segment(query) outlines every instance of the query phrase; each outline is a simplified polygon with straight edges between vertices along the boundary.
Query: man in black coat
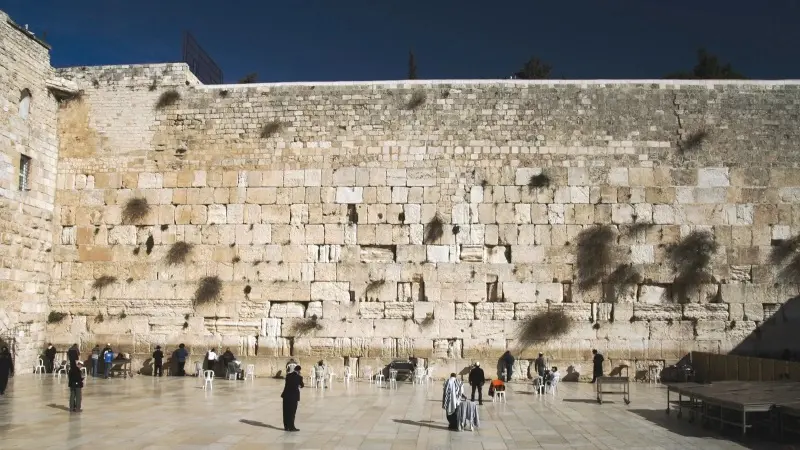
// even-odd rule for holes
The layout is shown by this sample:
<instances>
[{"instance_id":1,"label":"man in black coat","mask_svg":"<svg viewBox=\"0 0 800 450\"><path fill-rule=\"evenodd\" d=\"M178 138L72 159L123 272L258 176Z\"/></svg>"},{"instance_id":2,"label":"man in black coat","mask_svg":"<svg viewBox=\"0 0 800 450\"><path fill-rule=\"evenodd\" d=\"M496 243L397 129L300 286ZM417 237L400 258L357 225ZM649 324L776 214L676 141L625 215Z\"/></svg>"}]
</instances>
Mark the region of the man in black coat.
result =
<instances>
[{"instance_id":1,"label":"man in black coat","mask_svg":"<svg viewBox=\"0 0 800 450\"><path fill-rule=\"evenodd\" d=\"M78 344L74 344L68 349L67 355L69 362L69 367L73 367L76 366L80 356L80 353Z\"/></svg>"},{"instance_id":2,"label":"man in black coat","mask_svg":"<svg viewBox=\"0 0 800 450\"><path fill-rule=\"evenodd\" d=\"M478 391L479 404L482 405L482 387L485 382L485 376L484 372L482 368L480 368L479 362L476 362L473 368L469 373L468 381L472 387L471 400L473 403L475 400L475 393L477 389L477 393Z\"/></svg>"},{"instance_id":3,"label":"man in black coat","mask_svg":"<svg viewBox=\"0 0 800 450\"><path fill-rule=\"evenodd\" d=\"M281 396L283 400L283 418L284 428L286 431L295 432L300 431L295 426L294 422L299 401L300 401L300 388L304 387L301 371L301 367L297 365L292 373L287 374L285 381L285 386Z\"/></svg>"},{"instance_id":4,"label":"man in black coat","mask_svg":"<svg viewBox=\"0 0 800 450\"><path fill-rule=\"evenodd\" d=\"M4 395L7 385L9 377L14 375L14 367L12 358L10 353L7 347L3 347L0 351L0 395Z\"/></svg>"},{"instance_id":5,"label":"man in black coat","mask_svg":"<svg viewBox=\"0 0 800 450\"><path fill-rule=\"evenodd\" d=\"M48 343L48 346L44 353L45 354L46 370L48 373L52 373L54 369L54 360L57 352L56 348L51 344L53 343Z\"/></svg>"},{"instance_id":6,"label":"man in black coat","mask_svg":"<svg viewBox=\"0 0 800 450\"><path fill-rule=\"evenodd\" d=\"M156 346L156 348L152 355L154 363L153 370L153 376L159 376L159 377L163 376L163 361L164 355L162 350L160 346Z\"/></svg>"},{"instance_id":7,"label":"man in black coat","mask_svg":"<svg viewBox=\"0 0 800 450\"><path fill-rule=\"evenodd\" d=\"M598 377L603 377L603 365L604 359L603 355L599 353L596 349L592 349L593 357L593 374L592 383L595 383Z\"/></svg>"}]
</instances>

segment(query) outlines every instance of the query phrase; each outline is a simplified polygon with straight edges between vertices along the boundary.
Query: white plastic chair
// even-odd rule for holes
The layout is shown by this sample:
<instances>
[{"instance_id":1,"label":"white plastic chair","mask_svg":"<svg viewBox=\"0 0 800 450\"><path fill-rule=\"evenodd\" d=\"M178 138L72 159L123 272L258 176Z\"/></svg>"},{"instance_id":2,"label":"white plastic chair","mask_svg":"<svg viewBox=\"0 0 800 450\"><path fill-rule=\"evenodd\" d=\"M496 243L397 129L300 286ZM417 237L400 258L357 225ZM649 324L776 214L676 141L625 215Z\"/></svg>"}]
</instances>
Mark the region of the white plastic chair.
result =
<instances>
[{"instance_id":1,"label":"white plastic chair","mask_svg":"<svg viewBox=\"0 0 800 450\"><path fill-rule=\"evenodd\" d=\"M430 366L432 367L428 367L428 368L425 375L425 381L429 383L430 384L433 380L434 367Z\"/></svg>"},{"instance_id":2,"label":"white plastic chair","mask_svg":"<svg viewBox=\"0 0 800 450\"><path fill-rule=\"evenodd\" d=\"M427 371L423 368L419 367L415 369L413 381L414 384L420 384L424 383L426 372Z\"/></svg>"},{"instance_id":3,"label":"white plastic chair","mask_svg":"<svg viewBox=\"0 0 800 450\"><path fill-rule=\"evenodd\" d=\"M534 377L533 378L533 385L536 392L541 395L545 393L545 385L544 380L542 376L536 376Z\"/></svg>"},{"instance_id":4,"label":"white plastic chair","mask_svg":"<svg viewBox=\"0 0 800 450\"><path fill-rule=\"evenodd\" d=\"M244 378L245 382L249 377L253 382L254 380L254 376L255 368L254 364L248 364L246 367Z\"/></svg>"},{"instance_id":5,"label":"white plastic chair","mask_svg":"<svg viewBox=\"0 0 800 450\"><path fill-rule=\"evenodd\" d=\"M312 373L317 373L315 374L316 382L316 387L324 390L326 386L326 377L323 369L318 369L319 366L317 366L312 369Z\"/></svg>"},{"instance_id":6,"label":"white plastic chair","mask_svg":"<svg viewBox=\"0 0 800 450\"><path fill-rule=\"evenodd\" d=\"M397 377L398 371L392 368L389 372L389 388L392 389L392 388L397 389Z\"/></svg>"},{"instance_id":7,"label":"white plastic chair","mask_svg":"<svg viewBox=\"0 0 800 450\"><path fill-rule=\"evenodd\" d=\"M375 375L375 384L382 387L383 384L385 380L385 375L384 377L383 373L379 373Z\"/></svg>"},{"instance_id":8,"label":"white plastic chair","mask_svg":"<svg viewBox=\"0 0 800 450\"><path fill-rule=\"evenodd\" d=\"M494 394L492 401L495 402L501 402L506 403L506 391L495 391Z\"/></svg>"},{"instance_id":9,"label":"white plastic chair","mask_svg":"<svg viewBox=\"0 0 800 450\"><path fill-rule=\"evenodd\" d=\"M316 385L316 376L315 371L312 366L312 368L310 371L310 376L309 374L310 380L310 387L314 388Z\"/></svg>"},{"instance_id":10,"label":"white plastic chair","mask_svg":"<svg viewBox=\"0 0 800 450\"><path fill-rule=\"evenodd\" d=\"M83 365L80 369L81 373L83 378L88 380L88 371L86 367L84 366Z\"/></svg>"},{"instance_id":11,"label":"white plastic chair","mask_svg":"<svg viewBox=\"0 0 800 450\"><path fill-rule=\"evenodd\" d=\"M560 380L560 377L553 377L553 378L549 383L549 387L551 392L553 396L555 396L557 391L557 387Z\"/></svg>"},{"instance_id":12,"label":"white plastic chair","mask_svg":"<svg viewBox=\"0 0 800 450\"><path fill-rule=\"evenodd\" d=\"M33 373L36 374L43 374L47 371L46 370L43 359L39 357L38 362L38 363L35 367Z\"/></svg>"},{"instance_id":13,"label":"white plastic chair","mask_svg":"<svg viewBox=\"0 0 800 450\"><path fill-rule=\"evenodd\" d=\"M373 372L371 367L366 365L362 371L363 376L371 385L373 381Z\"/></svg>"},{"instance_id":14,"label":"white plastic chair","mask_svg":"<svg viewBox=\"0 0 800 450\"><path fill-rule=\"evenodd\" d=\"M195 364L195 376L199 378L203 373L202 364L202 362L198 361L196 361Z\"/></svg>"},{"instance_id":15,"label":"white plastic chair","mask_svg":"<svg viewBox=\"0 0 800 450\"><path fill-rule=\"evenodd\" d=\"M55 372L55 375L58 377L59 381L62 373L63 372L65 376L67 375L68 371L69 364L67 361L63 361L61 365Z\"/></svg>"},{"instance_id":16,"label":"white plastic chair","mask_svg":"<svg viewBox=\"0 0 800 450\"><path fill-rule=\"evenodd\" d=\"M351 370L350 367L345 366L344 368L343 377L343 383L349 383L352 376Z\"/></svg>"},{"instance_id":17,"label":"white plastic chair","mask_svg":"<svg viewBox=\"0 0 800 450\"><path fill-rule=\"evenodd\" d=\"M235 382L237 375L237 370L230 370L230 368L228 368L228 370L226 372L226 379L229 380L234 380Z\"/></svg>"},{"instance_id":18,"label":"white plastic chair","mask_svg":"<svg viewBox=\"0 0 800 450\"><path fill-rule=\"evenodd\" d=\"M205 390L207 386L209 390L213 390L213 384L214 376L215 374L213 370L207 370L203 372L204 374L204 382L203 389Z\"/></svg>"},{"instance_id":19,"label":"white plastic chair","mask_svg":"<svg viewBox=\"0 0 800 450\"><path fill-rule=\"evenodd\" d=\"M659 384L660 382L660 370L659 366L655 365L651 365L648 369L648 380L650 384Z\"/></svg>"}]
</instances>

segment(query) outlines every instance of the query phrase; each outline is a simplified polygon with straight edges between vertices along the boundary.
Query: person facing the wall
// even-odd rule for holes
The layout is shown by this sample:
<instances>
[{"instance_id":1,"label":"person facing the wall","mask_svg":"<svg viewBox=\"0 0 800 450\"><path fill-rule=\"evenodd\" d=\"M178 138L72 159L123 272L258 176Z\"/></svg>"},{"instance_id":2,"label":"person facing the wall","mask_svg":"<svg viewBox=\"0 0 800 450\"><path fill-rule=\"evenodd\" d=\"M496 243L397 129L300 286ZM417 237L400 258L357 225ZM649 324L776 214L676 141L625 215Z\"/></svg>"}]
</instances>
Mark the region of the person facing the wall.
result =
<instances>
[{"instance_id":1,"label":"person facing the wall","mask_svg":"<svg viewBox=\"0 0 800 450\"><path fill-rule=\"evenodd\" d=\"M99 361L101 354L101 350L99 345L95 345L91 352L92 375L93 377L97 377L97 372Z\"/></svg>"},{"instance_id":2,"label":"person facing the wall","mask_svg":"<svg viewBox=\"0 0 800 450\"><path fill-rule=\"evenodd\" d=\"M516 359L511 355L510 351L506 351L501 358L505 371L505 379L506 383L512 379L513 369L513 365Z\"/></svg>"},{"instance_id":3,"label":"person facing the wall","mask_svg":"<svg viewBox=\"0 0 800 450\"><path fill-rule=\"evenodd\" d=\"M458 427L457 412L458 406L461 402L461 397L463 393L463 384L457 377L455 373L451 373L450 378L444 382L443 393L442 407L445 411L448 423L448 429L454 431L458 431Z\"/></svg>"},{"instance_id":4,"label":"person facing the wall","mask_svg":"<svg viewBox=\"0 0 800 450\"><path fill-rule=\"evenodd\" d=\"M104 369L104 379L108 379L110 375L110 371L113 364L112 363L114 357L114 353L109 344L107 346L103 353Z\"/></svg>"},{"instance_id":5,"label":"person facing the wall","mask_svg":"<svg viewBox=\"0 0 800 450\"><path fill-rule=\"evenodd\" d=\"M48 343L47 348L44 353L45 357L46 370L48 373L52 373L54 369L54 361L57 351L55 347L54 347L52 343Z\"/></svg>"},{"instance_id":6,"label":"person facing the wall","mask_svg":"<svg viewBox=\"0 0 800 450\"><path fill-rule=\"evenodd\" d=\"M153 376L159 376L159 377L163 376L163 362L164 354L159 345L157 345L152 355L154 363Z\"/></svg>"},{"instance_id":7,"label":"person facing the wall","mask_svg":"<svg viewBox=\"0 0 800 450\"><path fill-rule=\"evenodd\" d=\"M598 378L603 376L603 365L604 359L603 355L599 353L596 349L592 349L593 359L593 374L592 383L595 383Z\"/></svg>"},{"instance_id":8,"label":"person facing the wall","mask_svg":"<svg viewBox=\"0 0 800 450\"><path fill-rule=\"evenodd\" d=\"M0 351L0 395L4 395L8 382L10 376L11 378L14 374L14 366L12 358L10 353L7 347L3 347Z\"/></svg>"},{"instance_id":9,"label":"person facing the wall","mask_svg":"<svg viewBox=\"0 0 800 450\"><path fill-rule=\"evenodd\" d=\"M207 362L206 370L216 370L217 356L217 355L214 348L211 348L208 352L206 356Z\"/></svg>"},{"instance_id":10,"label":"person facing the wall","mask_svg":"<svg viewBox=\"0 0 800 450\"><path fill-rule=\"evenodd\" d=\"M476 362L473 367L469 374L468 380L472 388L471 397L471 401L475 402L475 397L476 389L478 393L479 405L482 405L482 388L485 382L485 375L483 370L480 366L480 362Z\"/></svg>"},{"instance_id":11,"label":"person facing the wall","mask_svg":"<svg viewBox=\"0 0 800 450\"><path fill-rule=\"evenodd\" d=\"M185 376L185 366L186 360L189 355L189 353L186 349L184 344L182 342L175 354L177 361L177 376Z\"/></svg>"},{"instance_id":12,"label":"person facing the wall","mask_svg":"<svg viewBox=\"0 0 800 450\"><path fill-rule=\"evenodd\" d=\"M67 355L70 367L75 366L80 358L80 351L77 343L71 346L67 353Z\"/></svg>"},{"instance_id":13,"label":"person facing the wall","mask_svg":"<svg viewBox=\"0 0 800 450\"><path fill-rule=\"evenodd\" d=\"M304 387L301 371L301 366L297 365L292 372L287 374L285 381L285 386L281 396L283 400L283 421L285 431L292 432L296 432L301 431L295 427L295 418L298 405L300 398L300 388Z\"/></svg>"},{"instance_id":14,"label":"person facing the wall","mask_svg":"<svg viewBox=\"0 0 800 450\"><path fill-rule=\"evenodd\" d=\"M547 369L547 364L544 358L543 353L539 353L537 358L534 363L534 368L539 377L544 377L544 374Z\"/></svg>"}]
</instances>

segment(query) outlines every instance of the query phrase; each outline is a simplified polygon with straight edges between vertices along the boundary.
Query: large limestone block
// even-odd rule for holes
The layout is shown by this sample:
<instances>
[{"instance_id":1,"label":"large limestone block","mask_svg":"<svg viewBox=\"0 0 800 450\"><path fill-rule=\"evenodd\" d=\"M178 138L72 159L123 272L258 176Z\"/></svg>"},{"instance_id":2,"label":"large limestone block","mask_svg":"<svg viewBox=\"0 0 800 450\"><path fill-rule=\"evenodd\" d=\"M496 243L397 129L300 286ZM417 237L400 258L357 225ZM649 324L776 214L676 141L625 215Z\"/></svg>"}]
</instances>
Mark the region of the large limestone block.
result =
<instances>
[{"instance_id":1,"label":"large limestone block","mask_svg":"<svg viewBox=\"0 0 800 450\"><path fill-rule=\"evenodd\" d=\"M702 168L698 169L697 180L697 185L702 188L709 187L725 187L730 186L729 168L721 167L719 168Z\"/></svg>"},{"instance_id":2,"label":"large limestone block","mask_svg":"<svg viewBox=\"0 0 800 450\"><path fill-rule=\"evenodd\" d=\"M363 202L363 187L336 187L336 203L345 204L359 204Z\"/></svg>"},{"instance_id":3,"label":"large limestone block","mask_svg":"<svg viewBox=\"0 0 800 450\"><path fill-rule=\"evenodd\" d=\"M358 305L358 316L363 319L383 319L385 316L385 305L388 303L380 302L360 302Z\"/></svg>"},{"instance_id":4,"label":"large limestone block","mask_svg":"<svg viewBox=\"0 0 800 450\"><path fill-rule=\"evenodd\" d=\"M714 341L718 341L725 338L726 324L723 320L709 320L707 321L697 321L695 324L695 339L699 341L707 340Z\"/></svg>"},{"instance_id":5,"label":"large limestone block","mask_svg":"<svg viewBox=\"0 0 800 450\"><path fill-rule=\"evenodd\" d=\"M689 340L694 339L694 323L691 321L658 321L654 320L649 322L650 333L649 338L651 340Z\"/></svg>"},{"instance_id":6,"label":"large limestone block","mask_svg":"<svg viewBox=\"0 0 800 450\"><path fill-rule=\"evenodd\" d=\"M520 320L524 319L540 314L545 313L548 309L548 305L543 303L542 304L534 303L516 303L515 306L514 320Z\"/></svg>"},{"instance_id":7,"label":"large limestone block","mask_svg":"<svg viewBox=\"0 0 800 450\"><path fill-rule=\"evenodd\" d=\"M488 302L475 304L475 319L480 320L493 320L494 303Z\"/></svg>"},{"instance_id":8,"label":"large limestone block","mask_svg":"<svg viewBox=\"0 0 800 450\"><path fill-rule=\"evenodd\" d=\"M350 301L349 287L349 283L345 282L312 282L310 286L310 300L335 301L342 303L346 303Z\"/></svg>"},{"instance_id":9,"label":"large limestone block","mask_svg":"<svg viewBox=\"0 0 800 450\"><path fill-rule=\"evenodd\" d=\"M513 303L501 302L493 302L493 319L496 320L514 320L515 308Z\"/></svg>"},{"instance_id":10,"label":"large limestone block","mask_svg":"<svg viewBox=\"0 0 800 450\"><path fill-rule=\"evenodd\" d=\"M656 305L663 304L668 302L668 296L666 288L660 286L648 285L641 285L639 289L638 302L643 304Z\"/></svg>"},{"instance_id":11,"label":"large limestone block","mask_svg":"<svg viewBox=\"0 0 800 450\"><path fill-rule=\"evenodd\" d=\"M683 318L687 320L701 320L705 321L710 320L720 320L725 321L729 320L729 305L722 303L713 303L711 304L687 304L683 305Z\"/></svg>"},{"instance_id":12,"label":"large limestone block","mask_svg":"<svg viewBox=\"0 0 800 450\"><path fill-rule=\"evenodd\" d=\"M475 305L471 303L455 303L455 320L473 320L476 318L475 313Z\"/></svg>"},{"instance_id":13,"label":"large limestone block","mask_svg":"<svg viewBox=\"0 0 800 450\"><path fill-rule=\"evenodd\" d=\"M681 305L669 304L652 304L638 303L634 305L634 320L659 320L666 321L670 320L677 321L682 318L682 309Z\"/></svg>"},{"instance_id":14,"label":"large limestone block","mask_svg":"<svg viewBox=\"0 0 800 450\"><path fill-rule=\"evenodd\" d=\"M502 283L502 289L503 295L506 301L515 303L536 302L561 303L563 300L563 285L560 283L527 283L507 281Z\"/></svg>"},{"instance_id":15,"label":"large limestone block","mask_svg":"<svg viewBox=\"0 0 800 450\"><path fill-rule=\"evenodd\" d=\"M307 301L312 300L310 297L310 283L304 282L300 282L278 281L271 284L268 289L264 289L264 298L269 301L278 302ZM313 300L325 300L320 298L316 298Z\"/></svg>"},{"instance_id":16,"label":"large limestone block","mask_svg":"<svg viewBox=\"0 0 800 450\"><path fill-rule=\"evenodd\" d=\"M409 319L413 318L414 314L414 304L406 302L386 302L385 305L385 310L384 314L387 319Z\"/></svg>"}]
</instances>

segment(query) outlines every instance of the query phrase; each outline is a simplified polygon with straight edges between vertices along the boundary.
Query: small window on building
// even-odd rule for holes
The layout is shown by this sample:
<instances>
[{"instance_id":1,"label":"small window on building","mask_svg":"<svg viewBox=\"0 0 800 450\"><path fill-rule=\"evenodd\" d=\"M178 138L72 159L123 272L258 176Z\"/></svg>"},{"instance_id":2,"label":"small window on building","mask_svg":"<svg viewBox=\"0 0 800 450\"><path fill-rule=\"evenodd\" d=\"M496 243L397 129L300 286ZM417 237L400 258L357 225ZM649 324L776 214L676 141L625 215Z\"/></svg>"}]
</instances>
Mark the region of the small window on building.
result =
<instances>
[{"instance_id":1,"label":"small window on building","mask_svg":"<svg viewBox=\"0 0 800 450\"><path fill-rule=\"evenodd\" d=\"M30 188L29 181L31 165L31 158L25 155L20 155L19 174L19 191L28 191Z\"/></svg>"},{"instance_id":2,"label":"small window on building","mask_svg":"<svg viewBox=\"0 0 800 450\"><path fill-rule=\"evenodd\" d=\"M30 105L32 96L28 89L22 89L21 96L19 104L19 116L23 119L27 119L30 111Z\"/></svg>"}]
</instances>

